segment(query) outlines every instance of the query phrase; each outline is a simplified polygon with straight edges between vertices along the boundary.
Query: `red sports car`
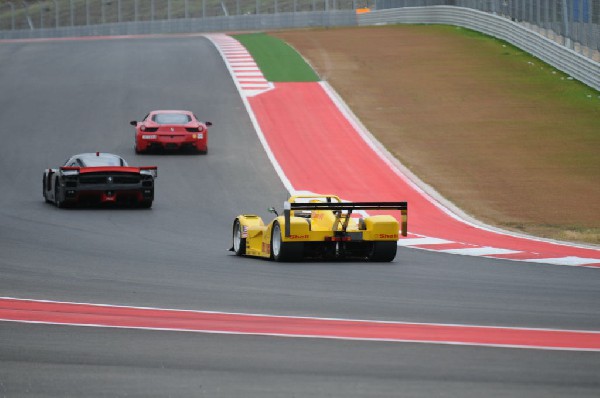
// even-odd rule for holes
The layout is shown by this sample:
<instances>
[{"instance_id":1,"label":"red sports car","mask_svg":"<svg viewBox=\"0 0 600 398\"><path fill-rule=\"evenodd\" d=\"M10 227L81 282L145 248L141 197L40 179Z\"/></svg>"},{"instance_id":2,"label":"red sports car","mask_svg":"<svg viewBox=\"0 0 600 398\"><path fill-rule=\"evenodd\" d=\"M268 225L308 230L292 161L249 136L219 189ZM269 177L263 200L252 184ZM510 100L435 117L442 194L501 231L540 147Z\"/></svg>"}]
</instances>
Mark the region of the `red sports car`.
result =
<instances>
[{"instance_id":1,"label":"red sports car","mask_svg":"<svg viewBox=\"0 0 600 398\"><path fill-rule=\"evenodd\" d=\"M156 110L151 112L141 121L132 121L129 123L135 127L135 149L136 153L144 153L154 149L172 150L191 149L200 153L207 153L207 149L208 127L213 124L210 122L200 122L192 112L183 110Z\"/></svg>"}]
</instances>

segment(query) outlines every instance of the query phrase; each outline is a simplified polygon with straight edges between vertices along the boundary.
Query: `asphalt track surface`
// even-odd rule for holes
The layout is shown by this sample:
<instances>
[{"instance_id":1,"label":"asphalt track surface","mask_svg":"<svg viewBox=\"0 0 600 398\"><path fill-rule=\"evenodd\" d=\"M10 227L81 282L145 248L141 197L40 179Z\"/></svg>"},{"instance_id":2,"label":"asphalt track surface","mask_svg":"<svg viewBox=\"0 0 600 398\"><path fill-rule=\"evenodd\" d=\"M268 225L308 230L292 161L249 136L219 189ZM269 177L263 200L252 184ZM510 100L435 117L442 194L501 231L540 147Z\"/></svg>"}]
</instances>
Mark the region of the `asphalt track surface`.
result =
<instances>
[{"instance_id":1,"label":"asphalt track surface","mask_svg":"<svg viewBox=\"0 0 600 398\"><path fill-rule=\"evenodd\" d=\"M1 186L0 205L0 296L31 299L193 310L354 319L600 331L598 270L449 255L402 248L392 264L310 262L287 265L229 255L231 223L236 214L251 212L267 218L268 205L281 206L287 194L261 147L235 87L214 46L202 37L0 43ZM541 397L596 396L600 393L599 353L372 341L357 341L86 327L0 322L0 394L6 396L147 396L270 397L515 396ZM160 171L152 210L90 209L59 210L42 202L41 179L43 168L56 167L73 153L99 151L121 154L133 165L157 165ZM208 155L133 155L133 129L127 123L159 107L192 109L201 119L212 121Z\"/></svg>"}]
</instances>

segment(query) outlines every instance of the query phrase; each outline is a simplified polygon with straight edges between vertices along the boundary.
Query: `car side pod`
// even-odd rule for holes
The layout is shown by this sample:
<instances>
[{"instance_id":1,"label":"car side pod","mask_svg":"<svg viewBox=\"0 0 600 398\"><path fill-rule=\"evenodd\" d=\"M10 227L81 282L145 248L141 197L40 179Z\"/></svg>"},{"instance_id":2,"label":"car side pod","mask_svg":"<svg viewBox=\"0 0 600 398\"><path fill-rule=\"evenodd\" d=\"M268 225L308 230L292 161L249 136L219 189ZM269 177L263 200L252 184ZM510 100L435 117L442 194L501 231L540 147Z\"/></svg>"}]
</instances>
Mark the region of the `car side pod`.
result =
<instances>
[{"instance_id":1,"label":"car side pod","mask_svg":"<svg viewBox=\"0 0 600 398\"><path fill-rule=\"evenodd\" d=\"M243 214L236 217L233 223L232 232L232 247L228 250L233 252L238 256L249 255L260 256L264 257L263 252L264 247L260 244L262 236L266 228L261 217L251 214ZM251 241L247 241L249 237Z\"/></svg>"}]
</instances>

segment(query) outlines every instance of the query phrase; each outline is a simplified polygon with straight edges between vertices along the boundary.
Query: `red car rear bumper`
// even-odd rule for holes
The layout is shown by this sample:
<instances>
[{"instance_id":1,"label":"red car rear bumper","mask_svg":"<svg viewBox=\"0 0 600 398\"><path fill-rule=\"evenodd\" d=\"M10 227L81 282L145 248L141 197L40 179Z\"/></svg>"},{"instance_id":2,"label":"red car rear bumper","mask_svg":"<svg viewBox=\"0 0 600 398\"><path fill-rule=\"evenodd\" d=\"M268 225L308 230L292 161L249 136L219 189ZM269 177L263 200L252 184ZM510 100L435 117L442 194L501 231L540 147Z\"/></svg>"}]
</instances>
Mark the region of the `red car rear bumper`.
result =
<instances>
[{"instance_id":1,"label":"red car rear bumper","mask_svg":"<svg viewBox=\"0 0 600 398\"><path fill-rule=\"evenodd\" d=\"M181 136L157 135L156 138L145 139L140 136L137 139L137 151L147 151L152 149L175 150L179 150L187 148L203 152L207 151L207 140L205 134L203 139L199 139L191 135L185 136Z\"/></svg>"}]
</instances>

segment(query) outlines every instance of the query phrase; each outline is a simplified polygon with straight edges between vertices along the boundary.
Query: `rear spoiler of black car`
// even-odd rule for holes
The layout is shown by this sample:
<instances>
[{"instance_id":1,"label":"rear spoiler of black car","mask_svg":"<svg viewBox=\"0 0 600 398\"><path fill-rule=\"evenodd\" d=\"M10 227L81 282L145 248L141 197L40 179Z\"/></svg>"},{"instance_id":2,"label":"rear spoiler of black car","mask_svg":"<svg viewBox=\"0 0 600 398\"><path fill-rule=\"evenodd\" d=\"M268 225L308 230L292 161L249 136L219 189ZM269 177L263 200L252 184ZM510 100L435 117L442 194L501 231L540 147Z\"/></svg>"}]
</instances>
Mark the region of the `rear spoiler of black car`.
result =
<instances>
[{"instance_id":1,"label":"rear spoiler of black car","mask_svg":"<svg viewBox=\"0 0 600 398\"><path fill-rule=\"evenodd\" d=\"M112 171L125 172L138 172L145 175L150 175L156 178L158 174L157 170L157 166L143 166L139 167L123 166L96 166L90 167L68 166L61 166L60 169L64 175L77 175L81 173L88 172Z\"/></svg>"},{"instance_id":2,"label":"rear spoiler of black car","mask_svg":"<svg viewBox=\"0 0 600 398\"><path fill-rule=\"evenodd\" d=\"M343 231L345 231L350 219L350 215L353 211L364 210L400 210L402 215L401 230L402 236L407 236L407 202L365 202L327 203L320 202L310 203L291 203L286 201L284 204L285 230L285 237L291 236L290 225L291 210L328 210L340 212L347 211L347 216L343 225Z\"/></svg>"}]
</instances>

